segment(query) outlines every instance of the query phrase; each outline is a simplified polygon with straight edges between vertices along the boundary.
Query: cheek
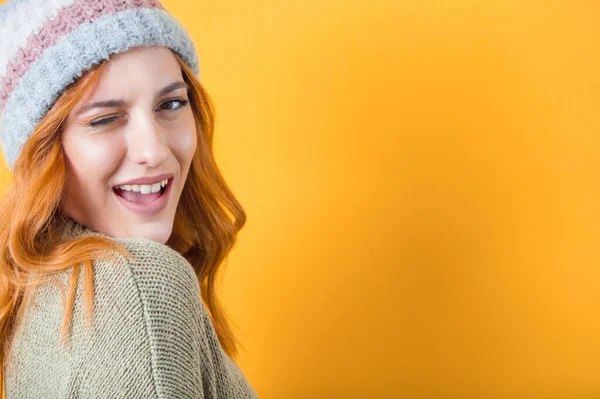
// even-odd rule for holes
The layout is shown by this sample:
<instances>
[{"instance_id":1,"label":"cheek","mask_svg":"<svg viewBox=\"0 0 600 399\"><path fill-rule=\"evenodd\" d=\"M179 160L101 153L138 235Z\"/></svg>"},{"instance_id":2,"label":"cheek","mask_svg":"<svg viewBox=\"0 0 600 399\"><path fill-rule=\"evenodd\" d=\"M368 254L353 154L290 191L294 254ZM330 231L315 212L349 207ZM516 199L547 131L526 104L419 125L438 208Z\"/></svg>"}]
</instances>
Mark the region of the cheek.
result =
<instances>
[{"instance_id":1,"label":"cheek","mask_svg":"<svg viewBox=\"0 0 600 399\"><path fill-rule=\"evenodd\" d=\"M67 162L67 169L70 174L78 178L78 180L86 180L88 185L92 180L102 179L104 182L116 167L120 152L118 143L105 140L96 140L89 137L82 136L65 139L62 144Z\"/></svg>"},{"instance_id":2,"label":"cheek","mask_svg":"<svg viewBox=\"0 0 600 399\"><path fill-rule=\"evenodd\" d=\"M174 153L182 167L186 167L191 161L196 150L197 144L197 140L195 128L195 124L193 126L185 128L180 134L174 136L175 140L171 143L171 147Z\"/></svg>"}]
</instances>

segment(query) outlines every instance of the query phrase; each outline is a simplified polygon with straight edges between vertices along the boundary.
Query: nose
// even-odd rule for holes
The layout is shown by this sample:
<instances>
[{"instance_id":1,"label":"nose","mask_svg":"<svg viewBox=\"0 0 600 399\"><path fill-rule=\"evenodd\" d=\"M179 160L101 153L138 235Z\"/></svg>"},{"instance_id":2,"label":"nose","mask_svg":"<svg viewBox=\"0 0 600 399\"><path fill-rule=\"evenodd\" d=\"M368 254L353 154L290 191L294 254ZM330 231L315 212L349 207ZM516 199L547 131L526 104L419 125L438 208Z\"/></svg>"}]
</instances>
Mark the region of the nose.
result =
<instances>
[{"instance_id":1,"label":"nose","mask_svg":"<svg viewBox=\"0 0 600 399\"><path fill-rule=\"evenodd\" d=\"M166 133L159 123L155 120L154 115L148 115L144 113L137 116L131 124L128 133L128 155L131 160L138 164L145 164L149 167L157 167L164 163L168 158L169 150L166 139Z\"/></svg>"}]
</instances>

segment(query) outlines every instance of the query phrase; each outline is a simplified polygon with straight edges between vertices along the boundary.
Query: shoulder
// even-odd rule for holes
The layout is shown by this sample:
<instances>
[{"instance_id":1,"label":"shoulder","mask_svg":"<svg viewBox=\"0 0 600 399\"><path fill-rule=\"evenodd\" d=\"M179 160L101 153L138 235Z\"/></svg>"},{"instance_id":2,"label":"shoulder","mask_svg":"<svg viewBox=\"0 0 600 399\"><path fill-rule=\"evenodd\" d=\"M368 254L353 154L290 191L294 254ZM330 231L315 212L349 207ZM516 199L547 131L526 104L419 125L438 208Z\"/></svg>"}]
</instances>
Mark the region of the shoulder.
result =
<instances>
[{"instance_id":1,"label":"shoulder","mask_svg":"<svg viewBox=\"0 0 600 399\"><path fill-rule=\"evenodd\" d=\"M190 263L180 254L166 245L145 238L129 238L125 239L115 239L125 247L131 256L125 263L131 278L142 300L147 307L166 307L181 306L187 302L190 306L201 304L201 296L199 283L194 270Z\"/></svg>"},{"instance_id":2,"label":"shoulder","mask_svg":"<svg viewBox=\"0 0 600 399\"><path fill-rule=\"evenodd\" d=\"M114 274L116 266L119 270L124 266L136 275L143 275L147 277L156 276L157 274L166 275L175 279L182 279L186 280L192 277L196 281L196 276L194 270L187 260L179 253L166 245L146 238L121 238L110 236L88 228L73 220L67 219L61 229L61 238L101 237L122 244L132 257L127 258L117 253L110 253L115 256L111 259L103 257L95 259L96 272L102 274L106 271Z\"/></svg>"},{"instance_id":3,"label":"shoulder","mask_svg":"<svg viewBox=\"0 0 600 399\"><path fill-rule=\"evenodd\" d=\"M128 262L129 266L135 274L166 275L178 278L196 278L194 270L188 261L180 254L166 245L144 238L128 238L124 239L114 239L123 245L131 255L131 257Z\"/></svg>"}]
</instances>

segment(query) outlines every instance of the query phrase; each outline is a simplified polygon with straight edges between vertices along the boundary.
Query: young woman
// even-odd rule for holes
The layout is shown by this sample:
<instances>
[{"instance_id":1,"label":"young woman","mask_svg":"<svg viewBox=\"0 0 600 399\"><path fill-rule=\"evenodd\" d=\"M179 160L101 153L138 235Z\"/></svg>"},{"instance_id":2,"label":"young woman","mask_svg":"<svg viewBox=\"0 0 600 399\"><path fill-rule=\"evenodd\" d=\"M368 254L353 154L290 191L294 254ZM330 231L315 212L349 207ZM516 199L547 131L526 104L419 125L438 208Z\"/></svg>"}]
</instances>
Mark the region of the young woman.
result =
<instances>
[{"instance_id":1,"label":"young woman","mask_svg":"<svg viewBox=\"0 0 600 399\"><path fill-rule=\"evenodd\" d=\"M213 112L209 98L198 80L199 70L195 47L184 28L155 0L10 0L0 6L0 135L5 159L15 178L0 204L0 345L2 398L256 398L256 394L235 362L236 342L215 293L216 274L247 217L220 174L212 152Z\"/></svg>"}]
</instances>

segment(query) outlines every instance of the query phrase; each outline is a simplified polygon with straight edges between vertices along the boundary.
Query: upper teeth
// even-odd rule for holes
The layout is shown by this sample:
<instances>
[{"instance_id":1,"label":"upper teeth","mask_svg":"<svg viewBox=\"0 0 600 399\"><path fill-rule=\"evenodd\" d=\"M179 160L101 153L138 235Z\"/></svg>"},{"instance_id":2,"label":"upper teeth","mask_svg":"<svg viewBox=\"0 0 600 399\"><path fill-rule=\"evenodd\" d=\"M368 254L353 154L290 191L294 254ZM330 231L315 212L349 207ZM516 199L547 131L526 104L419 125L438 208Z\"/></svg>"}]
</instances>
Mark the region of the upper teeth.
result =
<instances>
[{"instance_id":1,"label":"upper teeth","mask_svg":"<svg viewBox=\"0 0 600 399\"><path fill-rule=\"evenodd\" d=\"M157 183L149 185L125 185L117 186L118 189L124 190L128 191L139 192L143 194L155 193L160 191L161 187L167 186L168 178Z\"/></svg>"}]
</instances>

